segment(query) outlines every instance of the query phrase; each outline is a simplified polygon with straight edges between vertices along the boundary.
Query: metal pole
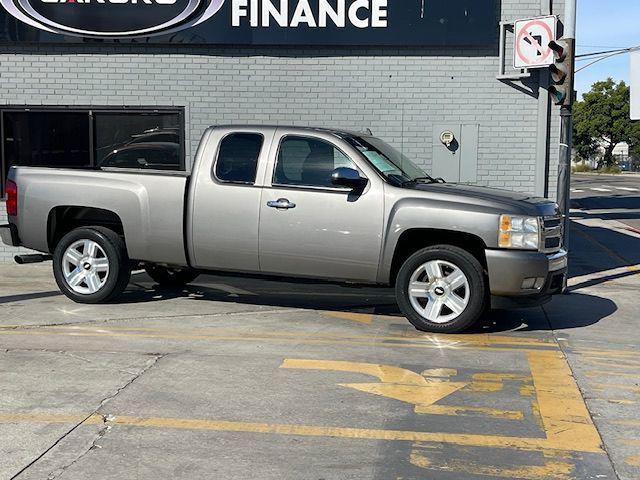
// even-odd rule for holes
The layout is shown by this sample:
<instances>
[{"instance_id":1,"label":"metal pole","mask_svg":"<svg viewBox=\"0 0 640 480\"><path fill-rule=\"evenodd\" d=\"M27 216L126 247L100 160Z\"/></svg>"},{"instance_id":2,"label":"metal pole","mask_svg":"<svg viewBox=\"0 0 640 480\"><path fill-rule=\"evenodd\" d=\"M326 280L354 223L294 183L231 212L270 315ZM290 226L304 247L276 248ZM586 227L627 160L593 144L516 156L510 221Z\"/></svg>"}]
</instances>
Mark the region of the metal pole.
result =
<instances>
[{"instance_id":1,"label":"metal pole","mask_svg":"<svg viewBox=\"0 0 640 480\"><path fill-rule=\"evenodd\" d=\"M565 249L569 249L570 205L571 163L571 157L573 138L573 111L574 91L575 57L576 10L578 0L565 0L564 33L563 38L567 41L570 52L571 63L569 75L570 81L568 99L560 109L561 123L557 196L557 201L563 216L564 238Z\"/></svg>"}]
</instances>

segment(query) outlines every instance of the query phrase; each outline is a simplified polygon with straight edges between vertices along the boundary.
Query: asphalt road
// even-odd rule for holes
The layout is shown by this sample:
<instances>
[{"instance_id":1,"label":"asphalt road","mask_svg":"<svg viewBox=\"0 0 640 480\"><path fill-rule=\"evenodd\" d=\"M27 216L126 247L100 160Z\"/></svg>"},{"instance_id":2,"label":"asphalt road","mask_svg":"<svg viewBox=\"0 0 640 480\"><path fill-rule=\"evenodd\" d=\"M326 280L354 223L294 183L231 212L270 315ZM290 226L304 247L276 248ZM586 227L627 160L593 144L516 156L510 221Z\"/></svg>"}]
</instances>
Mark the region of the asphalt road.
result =
<instances>
[{"instance_id":1,"label":"asphalt road","mask_svg":"<svg viewBox=\"0 0 640 480\"><path fill-rule=\"evenodd\" d=\"M572 178L571 195L573 207L582 210L588 210L606 220L617 220L640 231L640 174L606 175L596 175L574 174Z\"/></svg>"},{"instance_id":2,"label":"asphalt road","mask_svg":"<svg viewBox=\"0 0 640 480\"><path fill-rule=\"evenodd\" d=\"M143 274L136 274L122 301L108 305L76 305L60 295L52 279L49 265L0 266L0 479L193 479L356 480L617 479L640 479L640 385L640 331L637 327L638 266L630 259L608 251L606 239L591 235L609 232L626 252L639 251L640 236L609 230L601 219L577 218L573 240L577 264L570 295L559 297L542 309L490 313L478 328L460 336L418 333L396 311L390 290L325 284L204 276L186 289L160 289Z\"/></svg>"}]
</instances>

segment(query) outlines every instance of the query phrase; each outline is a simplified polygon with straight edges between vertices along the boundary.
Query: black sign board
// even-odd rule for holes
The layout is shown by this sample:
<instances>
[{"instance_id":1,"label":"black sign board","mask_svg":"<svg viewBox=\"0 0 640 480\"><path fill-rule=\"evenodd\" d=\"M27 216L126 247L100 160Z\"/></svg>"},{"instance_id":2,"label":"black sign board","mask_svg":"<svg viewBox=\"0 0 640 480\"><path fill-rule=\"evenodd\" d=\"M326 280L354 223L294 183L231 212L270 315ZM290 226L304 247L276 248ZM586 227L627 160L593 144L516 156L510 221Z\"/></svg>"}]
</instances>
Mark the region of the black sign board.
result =
<instances>
[{"instance_id":1,"label":"black sign board","mask_svg":"<svg viewBox=\"0 0 640 480\"><path fill-rule=\"evenodd\" d=\"M454 46L493 46L497 45L500 0L0 0L4 10L0 9L0 42L99 42L140 43L264 45L323 45Z\"/></svg>"}]
</instances>

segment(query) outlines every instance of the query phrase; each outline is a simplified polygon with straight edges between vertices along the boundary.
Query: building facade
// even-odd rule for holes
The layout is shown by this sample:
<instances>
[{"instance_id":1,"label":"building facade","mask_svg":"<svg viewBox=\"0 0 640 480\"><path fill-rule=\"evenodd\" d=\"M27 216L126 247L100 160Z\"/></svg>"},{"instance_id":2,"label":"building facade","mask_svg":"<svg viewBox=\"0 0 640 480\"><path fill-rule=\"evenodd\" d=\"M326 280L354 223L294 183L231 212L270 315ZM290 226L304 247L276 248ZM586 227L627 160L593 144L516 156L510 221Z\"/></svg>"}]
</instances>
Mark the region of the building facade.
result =
<instances>
[{"instance_id":1,"label":"building facade","mask_svg":"<svg viewBox=\"0 0 640 480\"><path fill-rule=\"evenodd\" d=\"M6 14L0 53L0 112L2 116L2 180L11 164L33 164L35 156L58 167L61 157L77 166L95 166L108 155L116 137L134 139L133 130L172 134L180 145L178 162L189 170L201 134L209 124L260 123L336 127L371 131L400 149L428 172L452 180L554 197L557 172L559 117L545 90L549 80L545 69L522 73L512 68L511 33L506 30L506 47L501 57L500 40L501 22L563 12L563 2L544 0L495 0L496 13L483 45L303 45L304 38L296 45L165 43L102 41L57 35L53 41L20 40L12 31L17 20ZM454 150L441 143L442 132L453 132L459 145ZM0 261L10 261L16 250L0 245ZM0 223L7 223L4 203L0 201ZM420 5L429 16L431 0ZM501 69L507 74L498 80Z\"/></svg>"}]
</instances>

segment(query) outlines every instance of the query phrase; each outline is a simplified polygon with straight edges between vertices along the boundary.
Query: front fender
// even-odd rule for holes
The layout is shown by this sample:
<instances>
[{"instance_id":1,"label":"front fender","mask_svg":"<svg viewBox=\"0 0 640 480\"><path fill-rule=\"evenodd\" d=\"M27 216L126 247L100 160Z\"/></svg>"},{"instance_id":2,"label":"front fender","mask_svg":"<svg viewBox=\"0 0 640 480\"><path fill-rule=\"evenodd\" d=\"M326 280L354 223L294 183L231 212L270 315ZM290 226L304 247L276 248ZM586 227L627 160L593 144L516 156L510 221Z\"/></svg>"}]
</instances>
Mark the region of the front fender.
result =
<instances>
[{"instance_id":1,"label":"front fender","mask_svg":"<svg viewBox=\"0 0 640 480\"><path fill-rule=\"evenodd\" d=\"M416 198L405 198L397 201L390 210L389 218L384 235L383 249L379 271L378 282L386 284L390 282L391 270L396 249L400 238L406 232L417 229L446 231L454 233L458 232L477 237L489 248L497 246L497 231L500 214L493 208L481 205L473 205L439 200Z\"/></svg>"}]
</instances>

